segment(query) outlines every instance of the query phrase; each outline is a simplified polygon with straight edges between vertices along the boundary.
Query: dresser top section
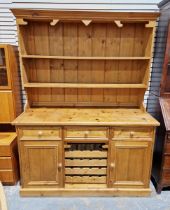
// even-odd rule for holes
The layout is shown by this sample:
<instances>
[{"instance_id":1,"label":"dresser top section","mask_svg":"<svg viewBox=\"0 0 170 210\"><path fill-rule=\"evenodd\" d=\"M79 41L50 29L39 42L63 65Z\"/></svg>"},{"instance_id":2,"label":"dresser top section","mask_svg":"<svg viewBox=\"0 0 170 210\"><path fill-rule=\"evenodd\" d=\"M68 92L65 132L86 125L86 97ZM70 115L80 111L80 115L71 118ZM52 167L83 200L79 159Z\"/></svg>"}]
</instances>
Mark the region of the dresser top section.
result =
<instances>
[{"instance_id":1,"label":"dresser top section","mask_svg":"<svg viewBox=\"0 0 170 210\"><path fill-rule=\"evenodd\" d=\"M77 20L75 19L79 20L83 18L87 19L100 20L98 21L104 20L106 21L107 19L112 20L120 20L125 21L129 20L134 21L142 21L155 20L160 16L160 12L146 12L148 13L140 12L113 12L93 11L82 11L54 10L41 10L21 9L11 9L11 10L15 16L15 17L19 18L32 19L52 19L69 20L69 21L72 19Z\"/></svg>"},{"instance_id":2,"label":"dresser top section","mask_svg":"<svg viewBox=\"0 0 170 210\"><path fill-rule=\"evenodd\" d=\"M93 108L39 108L34 109L28 109L16 119L13 123L15 125L40 125L44 126L49 125L92 125L102 126L104 125L113 126L141 126L139 125L146 126L157 126L160 124L156 120L147 113L139 109L125 109Z\"/></svg>"},{"instance_id":3,"label":"dresser top section","mask_svg":"<svg viewBox=\"0 0 170 210\"><path fill-rule=\"evenodd\" d=\"M0 145L10 145L15 138L17 137L16 133L12 132L11 133L7 132L9 133L3 132L1 133L0 134Z\"/></svg>"}]
</instances>

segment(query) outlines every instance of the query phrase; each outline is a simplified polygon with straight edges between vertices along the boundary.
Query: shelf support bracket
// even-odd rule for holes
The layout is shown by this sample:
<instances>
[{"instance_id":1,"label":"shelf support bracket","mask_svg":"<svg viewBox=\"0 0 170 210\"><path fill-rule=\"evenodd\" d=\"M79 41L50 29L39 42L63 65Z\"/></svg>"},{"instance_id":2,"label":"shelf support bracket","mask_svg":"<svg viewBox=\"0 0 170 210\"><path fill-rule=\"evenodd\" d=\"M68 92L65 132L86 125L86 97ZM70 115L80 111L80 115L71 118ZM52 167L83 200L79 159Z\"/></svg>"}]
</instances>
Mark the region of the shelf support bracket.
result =
<instances>
[{"instance_id":1,"label":"shelf support bracket","mask_svg":"<svg viewBox=\"0 0 170 210\"><path fill-rule=\"evenodd\" d=\"M85 26L87 26L93 21L91 20L82 20L82 22L83 22Z\"/></svg>"},{"instance_id":2,"label":"shelf support bracket","mask_svg":"<svg viewBox=\"0 0 170 210\"><path fill-rule=\"evenodd\" d=\"M154 28L156 26L156 22L154 21L150 21L144 25L146 26L144 27L149 28Z\"/></svg>"},{"instance_id":3,"label":"shelf support bracket","mask_svg":"<svg viewBox=\"0 0 170 210\"><path fill-rule=\"evenodd\" d=\"M19 25L27 25L28 23L28 22L21 18L17 19L16 18L16 23Z\"/></svg>"},{"instance_id":4,"label":"shelf support bracket","mask_svg":"<svg viewBox=\"0 0 170 210\"><path fill-rule=\"evenodd\" d=\"M119 28L123 27L123 23L122 25L121 21L116 20L114 21L118 28L119 26Z\"/></svg>"},{"instance_id":5,"label":"shelf support bracket","mask_svg":"<svg viewBox=\"0 0 170 210\"><path fill-rule=\"evenodd\" d=\"M51 26L55 26L59 21L59 19L55 19L51 21L50 24Z\"/></svg>"}]
</instances>

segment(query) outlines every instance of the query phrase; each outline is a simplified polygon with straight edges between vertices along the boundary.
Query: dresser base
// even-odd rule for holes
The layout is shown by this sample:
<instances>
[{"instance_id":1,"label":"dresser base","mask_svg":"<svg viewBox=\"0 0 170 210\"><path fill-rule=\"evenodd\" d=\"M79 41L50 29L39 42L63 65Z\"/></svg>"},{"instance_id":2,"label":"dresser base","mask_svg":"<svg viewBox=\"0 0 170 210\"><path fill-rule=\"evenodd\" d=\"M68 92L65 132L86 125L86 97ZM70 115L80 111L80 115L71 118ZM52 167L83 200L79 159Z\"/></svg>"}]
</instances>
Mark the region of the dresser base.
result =
<instances>
[{"instance_id":1,"label":"dresser base","mask_svg":"<svg viewBox=\"0 0 170 210\"><path fill-rule=\"evenodd\" d=\"M99 196L105 197L118 196L150 196L151 192L151 189L149 188L142 189L124 188L125 189L119 188L105 188L99 189L95 188L89 189L70 189L62 188L58 189L40 188L21 188L20 191L20 195L24 197L29 196L29 197L32 196L32 197L37 196L88 196L94 197Z\"/></svg>"}]
</instances>

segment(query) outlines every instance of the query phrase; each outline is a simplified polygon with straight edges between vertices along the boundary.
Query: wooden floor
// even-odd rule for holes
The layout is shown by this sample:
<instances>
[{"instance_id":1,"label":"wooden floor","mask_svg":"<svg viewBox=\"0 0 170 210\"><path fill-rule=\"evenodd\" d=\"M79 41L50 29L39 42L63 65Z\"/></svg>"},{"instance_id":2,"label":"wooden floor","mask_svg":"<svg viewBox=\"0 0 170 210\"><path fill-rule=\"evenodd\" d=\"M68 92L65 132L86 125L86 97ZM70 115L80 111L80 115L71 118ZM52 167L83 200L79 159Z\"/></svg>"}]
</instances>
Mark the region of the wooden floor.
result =
<instances>
[{"instance_id":1,"label":"wooden floor","mask_svg":"<svg viewBox=\"0 0 170 210\"><path fill-rule=\"evenodd\" d=\"M114 108L116 109L106 108L54 108L47 108L49 109L43 108L37 108L35 109L29 109L19 116L13 123L13 124L22 125L114 125L129 126L127 125L134 126L142 125L145 126L158 126L159 124L156 120L147 113L139 109L122 109Z\"/></svg>"}]
</instances>

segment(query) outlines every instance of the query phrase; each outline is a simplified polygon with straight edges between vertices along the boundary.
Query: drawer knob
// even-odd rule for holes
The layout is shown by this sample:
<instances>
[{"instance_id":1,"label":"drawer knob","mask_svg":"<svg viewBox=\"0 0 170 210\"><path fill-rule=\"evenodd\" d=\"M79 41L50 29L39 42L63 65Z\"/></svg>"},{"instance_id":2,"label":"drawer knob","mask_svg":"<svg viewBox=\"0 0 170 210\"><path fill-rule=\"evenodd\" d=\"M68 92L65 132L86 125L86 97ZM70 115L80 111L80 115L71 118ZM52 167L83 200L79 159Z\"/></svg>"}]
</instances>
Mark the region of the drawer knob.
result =
<instances>
[{"instance_id":1,"label":"drawer knob","mask_svg":"<svg viewBox=\"0 0 170 210\"><path fill-rule=\"evenodd\" d=\"M130 137L134 137L134 132L132 130L130 133Z\"/></svg>"},{"instance_id":2,"label":"drawer knob","mask_svg":"<svg viewBox=\"0 0 170 210\"><path fill-rule=\"evenodd\" d=\"M85 136L86 138L89 134L89 131L85 131Z\"/></svg>"},{"instance_id":3,"label":"drawer knob","mask_svg":"<svg viewBox=\"0 0 170 210\"><path fill-rule=\"evenodd\" d=\"M41 137L43 133L42 131L38 131L38 136Z\"/></svg>"}]
</instances>

